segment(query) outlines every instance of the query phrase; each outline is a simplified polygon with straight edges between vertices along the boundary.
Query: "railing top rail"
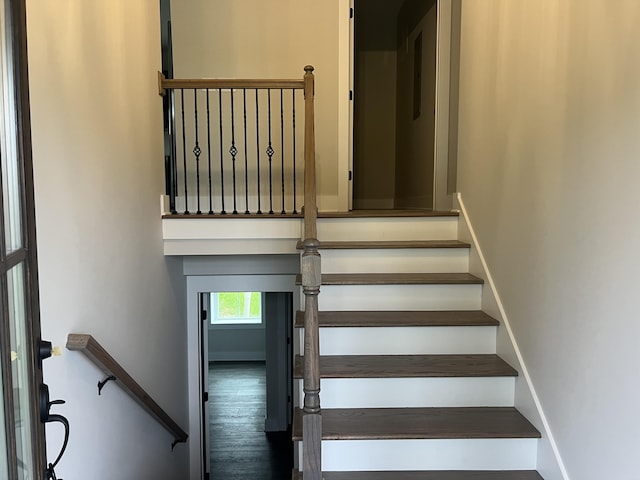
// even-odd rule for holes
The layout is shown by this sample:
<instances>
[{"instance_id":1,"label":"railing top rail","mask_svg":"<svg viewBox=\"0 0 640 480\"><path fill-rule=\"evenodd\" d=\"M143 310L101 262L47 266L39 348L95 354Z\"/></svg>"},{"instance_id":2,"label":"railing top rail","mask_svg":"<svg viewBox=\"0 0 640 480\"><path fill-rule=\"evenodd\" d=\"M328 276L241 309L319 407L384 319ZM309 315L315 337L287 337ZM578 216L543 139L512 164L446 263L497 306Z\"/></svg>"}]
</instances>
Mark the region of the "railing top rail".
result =
<instances>
[{"instance_id":1,"label":"railing top rail","mask_svg":"<svg viewBox=\"0 0 640 480\"><path fill-rule=\"evenodd\" d=\"M149 395L103 347L90 334L69 334L67 341L66 348L70 350L81 351L90 359L108 376L113 376L121 388L135 400L173 435L175 440L174 444L181 442L186 442L188 435L178 425Z\"/></svg>"},{"instance_id":2,"label":"railing top rail","mask_svg":"<svg viewBox=\"0 0 640 480\"><path fill-rule=\"evenodd\" d=\"M175 89L240 89L244 88L251 89L304 89L304 79L203 79L166 79L163 74L159 71L158 78L159 95L165 95L166 90Z\"/></svg>"}]
</instances>

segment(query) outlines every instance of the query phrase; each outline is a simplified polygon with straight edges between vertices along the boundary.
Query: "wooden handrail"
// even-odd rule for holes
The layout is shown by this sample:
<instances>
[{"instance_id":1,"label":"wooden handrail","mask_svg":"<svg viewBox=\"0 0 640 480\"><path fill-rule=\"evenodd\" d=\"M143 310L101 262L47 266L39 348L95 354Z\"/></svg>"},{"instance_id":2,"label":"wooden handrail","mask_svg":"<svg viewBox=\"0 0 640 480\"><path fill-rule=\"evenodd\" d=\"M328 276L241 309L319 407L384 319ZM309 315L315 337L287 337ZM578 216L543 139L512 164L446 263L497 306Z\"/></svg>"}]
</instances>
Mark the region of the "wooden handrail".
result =
<instances>
[{"instance_id":1,"label":"wooden handrail","mask_svg":"<svg viewBox=\"0 0 640 480\"><path fill-rule=\"evenodd\" d=\"M305 119L305 143L304 147L305 163L304 220L304 251L301 258L303 292L305 296L305 319L304 350L305 357L303 387L304 394L303 417L303 475L305 480L321 480L321 450L322 422L320 400L319 343L318 303L321 281L321 258L318 250L317 227L316 183L315 172L314 82L313 67L306 65L304 79Z\"/></svg>"},{"instance_id":2,"label":"wooden handrail","mask_svg":"<svg viewBox=\"0 0 640 480\"><path fill-rule=\"evenodd\" d=\"M173 448L177 443L186 442L188 435L178 425L149 395L104 348L89 334L68 334L66 349L82 352L100 368L107 377L115 377L116 383L174 436Z\"/></svg>"},{"instance_id":3,"label":"wooden handrail","mask_svg":"<svg viewBox=\"0 0 640 480\"><path fill-rule=\"evenodd\" d=\"M199 79L168 79L160 72L158 72L158 86L160 95L163 97L168 89L230 89L234 88L239 89L243 88L252 89L266 89L270 88L275 89L299 89L301 90L305 88L305 81L300 79Z\"/></svg>"}]
</instances>

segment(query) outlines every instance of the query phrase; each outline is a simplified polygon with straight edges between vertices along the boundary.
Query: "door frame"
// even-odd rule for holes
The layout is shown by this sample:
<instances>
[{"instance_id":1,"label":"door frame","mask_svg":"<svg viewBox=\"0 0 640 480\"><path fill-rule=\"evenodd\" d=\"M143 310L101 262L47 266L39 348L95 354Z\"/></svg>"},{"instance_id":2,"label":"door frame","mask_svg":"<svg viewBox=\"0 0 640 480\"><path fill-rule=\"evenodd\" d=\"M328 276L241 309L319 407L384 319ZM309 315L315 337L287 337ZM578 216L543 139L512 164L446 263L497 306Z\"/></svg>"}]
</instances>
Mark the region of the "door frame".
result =
<instances>
[{"instance_id":1,"label":"door frame","mask_svg":"<svg viewBox=\"0 0 640 480\"><path fill-rule=\"evenodd\" d=\"M220 275L187 275L186 282L187 318L188 371L189 427L190 434L189 441L189 452L190 480L202 480L209 467L203 456L203 419L206 414L203 410L202 394L203 388L202 381L203 375L200 352L202 341L200 294L205 292L228 291L290 292L293 294L293 311L300 310L300 301L299 288L295 282L295 274L224 274Z\"/></svg>"},{"instance_id":2,"label":"door frame","mask_svg":"<svg viewBox=\"0 0 640 480\"><path fill-rule=\"evenodd\" d=\"M451 35L460 36L460 0L437 0L436 101L434 144L434 196L433 200L434 210L450 210L454 204L452 194L455 189L455 181L448 179L449 173L455 174L455 168L449 168L450 162L455 162L456 149L450 149L450 145L457 137L457 115L450 115L450 110L457 109L457 97L452 90L457 89L457 72L459 68L459 55L452 54L451 47L460 44ZM354 47L354 20L350 14L355 0L338 0L340 14L339 19L339 64L338 75L340 92L347 92L340 95L338 122L338 132L339 166L338 184L339 204L350 211L353 205L353 109L354 71L355 56ZM456 125L451 125L453 119ZM456 138L451 138L452 133Z\"/></svg>"}]
</instances>

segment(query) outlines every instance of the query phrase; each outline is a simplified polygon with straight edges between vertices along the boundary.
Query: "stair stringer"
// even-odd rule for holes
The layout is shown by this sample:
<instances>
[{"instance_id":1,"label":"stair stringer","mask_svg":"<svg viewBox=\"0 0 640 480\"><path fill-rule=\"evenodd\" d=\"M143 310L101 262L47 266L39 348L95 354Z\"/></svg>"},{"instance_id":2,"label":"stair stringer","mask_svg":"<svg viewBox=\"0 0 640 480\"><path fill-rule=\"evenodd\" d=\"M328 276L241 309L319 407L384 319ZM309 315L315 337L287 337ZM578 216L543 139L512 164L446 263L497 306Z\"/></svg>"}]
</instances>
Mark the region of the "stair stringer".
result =
<instances>
[{"instance_id":1,"label":"stair stringer","mask_svg":"<svg viewBox=\"0 0 640 480\"><path fill-rule=\"evenodd\" d=\"M520 373L515 382L515 406L542 434L542 438L538 439L537 470L546 480L570 480L539 399L518 345L496 287L476 236L469 216L464 204L461 193L456 193L454 197L454 208L459 210L460 214L458 218L458 240L471 244L469 252L469 272L485 280L485 286L482 290L481 307L483 311L497 319L501 323L497 329L496 352Z\"/></svg>"}]
</instances>

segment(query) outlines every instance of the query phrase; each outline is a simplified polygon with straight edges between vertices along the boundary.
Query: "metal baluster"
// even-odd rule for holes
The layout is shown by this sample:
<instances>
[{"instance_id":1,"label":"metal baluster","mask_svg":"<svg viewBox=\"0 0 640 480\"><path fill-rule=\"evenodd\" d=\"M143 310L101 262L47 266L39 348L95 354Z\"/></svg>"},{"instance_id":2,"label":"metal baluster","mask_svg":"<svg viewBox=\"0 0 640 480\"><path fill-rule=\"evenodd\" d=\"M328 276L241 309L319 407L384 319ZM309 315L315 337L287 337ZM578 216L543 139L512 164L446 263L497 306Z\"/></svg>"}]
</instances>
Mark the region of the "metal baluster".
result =
<instances>
[{"instance_id":1,"label":"metal baluster","mask_svg":"<svg viewBox=\"0 0 640 480\"><path fill-rule=\"evenodd\" d=\"M247 140L247 122L246 99L246 87L243 90L243 111L244 133L244 148L245 170L245 215L250 213L248 205L249 191L248 168Z\"/></svg>"},{"instance_id":2,"label":"metal baluster","mask_svg":"<svg viewBox=\"0 0 640 480\"><path fill-rule=\"evenodd\" d=\"M283 90L281 87L280 92L280 107L281 147L281 183L282 203L282 207L281 214L286 214L285 207L285 155L284 132L284 119L283 96Z\"/></svg>"},{"instance_id":3,"label":"metal baluster","mask_svg":"<svg viewBox=\"0 0 640 480\"><path fill-rule=\"evenodd\" d=\"M171 214L177 214L176 205L176 198L178 194L177 158L177 149L175 111L175 92L172 88L170 92L170 119L169 126L170 130L171 152L171 183L170 204Z\"/></svg>"},{"instance_id":4,"label":"metal baluster","mask_svg":"<svg viewBox=\"0 0 640 480\"><path fill-rule=\"evenodd\" d=\"M268 147L266 152L268 156L269 168L269 201L270 207L269 214L273 214L273 199L272 176L272 158L275 152L272 146L271 123L271 89L268 89Z\"/></svg>"},{"instance_id":5,"label":"metal baluster","mask_svg":"<svg viewBox=\"0 0 640 480\"><path fill-rule=\"evenodd\" d=\"M193 89L194 97L194 115L195 137L195 145L193 151L195 156L196 164L196 178L197 182L196 186L197 192L197 209L196 214L202 214L200 206L200 161L201 149L199 145L198 117L197 96L197 89Z\"/></svg>"},{"instance_id":6,"label":"metal baluster","mask_svg":"<svg viewBox=\"0 0 640 480\"><path fill-rule=\"evenodd\" d=\"M296 129L295 106L295 89L292 89L292 138L293 160L293 209L292 213L297 215L296 204L297 199L296 194L296 185L297 181L296 172Z\"/></svg>"},{"instance_id":7,"label":"metal baluster","mask_svg":"<svg viewBox=\"0 0 640 480\"><path fill-rule=\"evenodd\" d=\"M209 214L213 214L212 201L212 179L211 156L211 143L210 120L210 108L209 93L209 89L206 89L206 106L207 116L206 114L207 122L207 144L208 166L208 180L209 202Z\"/></svg>"},{"instance_id":8,"label":"metal baluster","mask_svg":"<svg viewBox=\"0 0 640 480\"><path fill-rule=\"evenodd\" d=\"M236 201L236 161L237 149L235 145L235 132L234 99L234 90L232 87L231 92L231 97L230 101L231 105L231 135L232 145L229 151L232 157L232 169L233 191L233 214L238 214L237 210Z\"/></svg>"},{"instance_id":9,"label":"metal baluster","mask_svg":"<svg viewBox=\"0 0 640 480\"><path fill-rule=\"evenodd\" d=\"M224 182L223 151L223 120L222 91L223 90L219 89L219 120L220 160L220 167L221 199L221 214L226 214L225 208L224 189Z\"/></svg>"},{"instance_id":10,"label":"metal baluster","mask_svg":"<svg viewBox=\"0 0 640 480\"><path fill-rule=\"evenodd\" d=\"M259 129L259 91L257 88L255 91L256 117L256 154L257 176L257 188L258 206L257 213L262 214L261 208L260 169L260 152Z\"/></svg>"},{"instance_id":11,"label":"metal baluster","mask_svg":"<svg viewBox=\"0 0 640 480\"><path fill-rule=\"evenodd\" d=\"M184 183L185 205L185 209L184 214L189 214L188 205L188 199L187 176L187 171L186 148L186 139L185 124L184 93L184 89L181 89L181 109L182 131L182 139L183 161L183 167Z\"/></svg>"}]
</instances>

